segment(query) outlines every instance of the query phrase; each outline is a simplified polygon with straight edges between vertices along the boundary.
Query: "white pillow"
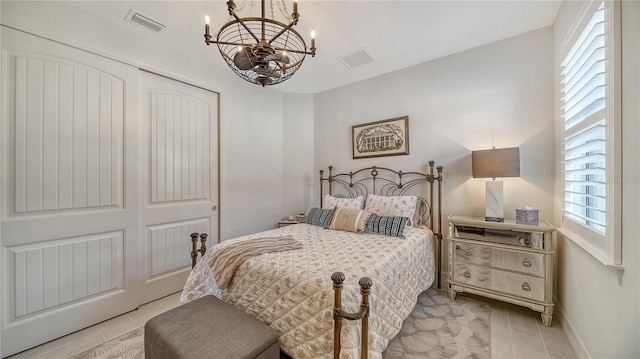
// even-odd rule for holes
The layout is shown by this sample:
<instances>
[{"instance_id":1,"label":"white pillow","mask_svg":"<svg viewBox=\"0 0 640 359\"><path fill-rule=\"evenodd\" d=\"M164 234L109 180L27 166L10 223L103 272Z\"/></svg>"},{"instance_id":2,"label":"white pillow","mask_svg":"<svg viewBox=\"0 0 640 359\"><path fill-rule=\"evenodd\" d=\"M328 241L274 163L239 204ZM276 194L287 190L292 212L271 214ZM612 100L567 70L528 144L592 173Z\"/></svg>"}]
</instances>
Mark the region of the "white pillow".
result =
<instances>
[{"instance_id":1,"label":"white pillow","mask_svg":"<svg viewBox=\"0 0 640 359\"><path fill-rule=\"evenodd\" d=\"M337 207L355 209L359 209L359 210L363 209L364 204L364 200L363 196L359 196L355 198L348 198L336 197L329 195L325 195L323 202L323 208L328 209L332 209Z\"/></svg>"},{"instance_id":2,"label":"white pillow","mask_svg":"<svg viewBox=\"0 0 640 359\"><path fill-rule=\"evenodd\" d=\"M407 217L409 220L407 224L409 226L413 226L413 220L417 205L417 196L383 196L368 194L364 209L379 216Z\"/></svg>"}]
</instances>

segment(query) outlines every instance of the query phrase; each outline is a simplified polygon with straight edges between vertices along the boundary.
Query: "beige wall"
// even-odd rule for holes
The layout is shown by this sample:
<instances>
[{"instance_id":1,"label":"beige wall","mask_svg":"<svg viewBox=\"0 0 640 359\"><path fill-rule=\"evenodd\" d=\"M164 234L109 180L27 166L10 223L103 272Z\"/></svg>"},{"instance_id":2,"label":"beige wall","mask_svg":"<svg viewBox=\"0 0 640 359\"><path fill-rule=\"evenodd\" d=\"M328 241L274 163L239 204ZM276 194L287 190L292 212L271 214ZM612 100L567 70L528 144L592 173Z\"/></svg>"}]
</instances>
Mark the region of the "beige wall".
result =
<instances>
[{"instance_id":1,"label":"beige wall","mask_svg":"<svg viewBox=\"0 0 640 359\"><path fill-rule=\"evenodd\" d=\"M313 189L317 182L317 172L314 166L313 159L313 94L284 94L284 107L283 131L284 143L283 152L283 162L284 166L283 181L283 217L302 212L306 213L312 206L318 206L318 200L313 195Z\"/></svg>"},{"instance_id":2,"label":"beige wall","mask_svg":"<svg viewBox=\"0 0 640 359\"><path fill-rule=\"evenodd\" d=\"M622 216L622 263L625 272L619 272L605 266L568 239L559 236L557 266L557 288L556 295L559 306L556 310L562 318L563 326L579 357L604 358L640 358L640 302L639 293L640 277L638 261L640 249L638 235L640 228L639 214L640 192L640 148L638 142L640 133L639 108L640 58L639 54L640 38L640 3L633 1L622 1L622 105L622 178L616 180L622 187L622 212L617 214ZM584 1L564 1L554 24L554 68L558 70L560 62L560 46L573 24L583 5ZM558 156L556 168L557 179L555 213L556 224L560 223L560 161ZM561 119L557 116L556 133L559 141ZM559 108L559 88L556 87L556 108ZM556 74L556 84L560 80Z\"/></svg>"},{"instance_id":3,"label":"beige wall","mask_svg":"<svg viewBox=\"0 0 640 359\"><path fill-rule=\"evenodd\" d=\"M396 169L426 171L428 160L435 160L437 165L444 166L444 187L443 210L445 216L452 213L484 215L485 179L472 179L471 174L471 150L520 146L521 178L504 178L505 216L515 217L515 209L527 205L539 209L542 220L553 220L553 161L554 157L553 118L552 31L549 27L401 70L368 80L321 93L315 95L314 108L315 165L318 169L333 165L338 173L372 165L385 166ZM352 160L350 132L352 125L396 117L409 115L410 154L406 156Z\"/></svg>"}]
</instances>

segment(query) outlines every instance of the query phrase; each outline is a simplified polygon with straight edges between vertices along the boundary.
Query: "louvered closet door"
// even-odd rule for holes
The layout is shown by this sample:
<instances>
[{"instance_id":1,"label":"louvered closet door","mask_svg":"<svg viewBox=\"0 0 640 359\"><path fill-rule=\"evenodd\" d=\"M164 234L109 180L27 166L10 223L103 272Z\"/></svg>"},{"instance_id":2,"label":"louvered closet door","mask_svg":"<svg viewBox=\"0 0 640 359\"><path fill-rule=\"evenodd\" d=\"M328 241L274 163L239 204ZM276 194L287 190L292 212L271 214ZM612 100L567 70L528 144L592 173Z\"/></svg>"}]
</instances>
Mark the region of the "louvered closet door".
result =
<instances>
[{"instance_id":1,"label":"louvered closet door","mask_svg":"<svg viewBox=\"0 0 640 359\"><path fill-rule=\"evenodd\" d=\"M182 289L191 268L191 253L190 232L208 233L208 246L218 243L218 94L150 73L142 72L141 115L144 121L142 160L143 175L141 181L144 207L142 211L142 243L144 282L141 293L142 304Z\"/></svg>"},{"instance_id":2,"label":"louvered closet door","mask_svg":"<svg viewBox=\"0 0 640 359\"><path fill-rule=\"evenodd\" d=\"M138 304L138 217L138 145L137 141L138 81L137 69L79 50L3 27L2 32L2 120L0 124L0 175L1 311L2 357L6 356L56 338L134 309Z\"/></svg>"}]
</instances>

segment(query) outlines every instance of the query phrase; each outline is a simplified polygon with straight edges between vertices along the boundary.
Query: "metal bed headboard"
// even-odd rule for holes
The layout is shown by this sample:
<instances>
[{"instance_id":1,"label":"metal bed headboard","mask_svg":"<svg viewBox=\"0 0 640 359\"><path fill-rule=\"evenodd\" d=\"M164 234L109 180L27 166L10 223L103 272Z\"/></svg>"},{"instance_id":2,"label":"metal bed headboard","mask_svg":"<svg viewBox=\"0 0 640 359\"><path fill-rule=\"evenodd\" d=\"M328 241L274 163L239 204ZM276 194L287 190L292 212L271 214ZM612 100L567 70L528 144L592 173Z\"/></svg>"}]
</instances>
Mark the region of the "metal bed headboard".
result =
<instances>
[{"instance_id":1,"label":"metal bed headboard","mask_svg":"<svg viewBox=\"0 0 640 359\"><path fill-rule=\"evenodd\" d=\"M442 238L441 225L442 221L441 210L442 177L443 166L435 167L438 175L434 174L435 161L429 161L429 173L398 171L384 167L371 166L347 173L333 174L333 166L329 166L328 177L324 177L324 170L320 170L320 207L323 201L325 182L328 183L328 195L354 197L363 196L366 202L367 194L373 194L389 196L416 195L419 201L423 203L421 214L422 224L429 223L429 228L437 235L438 239ZM437 218L437 230L434 226L434 185L437 181L437 206L436 210ZM422 184L428 184L428 201L420 195L418 186ZM441 281L438 277L438 289ZM440 255L438 255L438 264L440 261ZM333 185L337 186L337 192Z\"/></svg>"}]
</instances>

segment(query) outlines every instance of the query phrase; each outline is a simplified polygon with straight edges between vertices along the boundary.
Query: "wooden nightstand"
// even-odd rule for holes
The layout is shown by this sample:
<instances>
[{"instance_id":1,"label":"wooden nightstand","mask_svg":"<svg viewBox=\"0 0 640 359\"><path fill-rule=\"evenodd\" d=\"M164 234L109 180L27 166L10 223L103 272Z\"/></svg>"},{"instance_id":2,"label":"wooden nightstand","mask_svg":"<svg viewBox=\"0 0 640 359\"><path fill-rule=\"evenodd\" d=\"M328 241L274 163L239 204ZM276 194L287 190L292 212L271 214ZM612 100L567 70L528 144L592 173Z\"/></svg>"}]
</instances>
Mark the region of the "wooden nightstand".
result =
<instances>
[{"instance_id":1,"label":"wooden nightstand","mask_svg":"<svg viewBox=\"0 0 640 359\"><path fill-rule=\"evenodd\" d=\"M449 261L449 296L454 301L457 292L468 292L528 307L541 313L544 326L551 326L553 310L552 292L553 288L554 240L555 227L547 222L541 222L537 225L518 224L515 220L507 219L503 222L486 222L484 218L458 215L450 215L448 219Z\"/></svg>"},{"instance_id":2,"label":"wooden nightstand","mask_svg":"<svg viewBox=\"0 0 640 359\"><path fill-rule=\"evenodd\" d=\"M294 221L288 220L282 220L278 222L278 228L284 227L286 226L300 223L300 222L293 220Z\"/></svg>"}]
</instances>

